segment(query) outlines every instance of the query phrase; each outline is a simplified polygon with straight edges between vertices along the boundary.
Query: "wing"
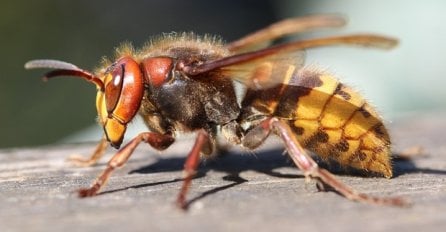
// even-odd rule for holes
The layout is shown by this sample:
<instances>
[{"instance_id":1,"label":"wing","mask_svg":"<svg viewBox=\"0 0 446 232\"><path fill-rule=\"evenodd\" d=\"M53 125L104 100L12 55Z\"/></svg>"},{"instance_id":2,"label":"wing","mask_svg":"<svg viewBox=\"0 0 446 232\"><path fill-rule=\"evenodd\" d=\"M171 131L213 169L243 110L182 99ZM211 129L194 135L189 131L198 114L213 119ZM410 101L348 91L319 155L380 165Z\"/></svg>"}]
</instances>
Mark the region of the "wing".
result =
<instances>
[{"instance_id":1,"label":"wing","mask_svg":"<svg viewBox=\"0 0 446 232\"><path fill-rule=\"evenodd\" d=\"M363 35L353 35L318 38L291 42L274 46L251 52L242 53L203 63L186 65L181 69L184 73L192 78L201 74L212 71L222 71L229 77L244 84L249 88L256 89L264 89L269 88L283 82L283 79L289 71L290 65L297 69L301 67L304 62L304 49L337 45L350 45L385 49L389 49L393 47L397 44L397 40L387 37L375 35L361 34ZM267 75L271 73L275 75Z\"/></svg>"},{"instance_id":2,"label":"wing","mask_svg":"<svg viewBox=\"0 0 446 232\"><path fill-rule=\"evenodd\" d=\"M303 67L305 59L305 51L295 51L293 52L289 52L279 53L256 59L250 62L245 62L235 65L224 66L220 69L224 75L242 83L249 88L254 89L264 89L272 87L278 84L283 83L289 74L290 73Z\"/></svg>"},{"instance_id":3,"label":"wing","mask_svg":"<svg viewBox=\"0 0 446 232\"><path fill-rule=\"evenodd\" d=\"M275 40L288 35L321 28L340 27L346 23L344 18L334 15L312 15L312 16L292 18L283 20L250 34L226 45L229 50L235 53L239 53L243 52L252 51L267 47Z\"/></svg>"}]
</instances>

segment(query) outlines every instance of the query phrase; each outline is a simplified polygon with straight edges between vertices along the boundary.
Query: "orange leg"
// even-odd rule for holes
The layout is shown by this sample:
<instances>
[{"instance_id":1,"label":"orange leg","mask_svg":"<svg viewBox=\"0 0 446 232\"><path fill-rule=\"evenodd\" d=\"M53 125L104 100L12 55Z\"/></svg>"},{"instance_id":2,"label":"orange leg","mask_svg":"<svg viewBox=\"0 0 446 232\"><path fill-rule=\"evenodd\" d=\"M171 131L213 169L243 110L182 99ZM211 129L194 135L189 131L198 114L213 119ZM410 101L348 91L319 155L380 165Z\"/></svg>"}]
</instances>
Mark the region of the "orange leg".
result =
<instances>
[{"instance_id":1,"label":"orange leg","mask_svg":"<svg viewBox=\"0 0 446 232\"><path fill-rule=\"evenodd\" d=\"M104 136L97 146L91 157L87 158L75 155L69 157L68 160L71 163L77 166L84 167L91 166L95 165L98 161L103 155L104 154L108 144L107 138L106 140L105 136Z\"/></svg>"},{"instance_id":2,"label":"orange leg","mask_svg":"<svg viewBox=\"0 0 446 232\"><path fill-rule=\"evenodd\" d=\"M150 132L145 132L140 134L133 139L115 154L108 163L106 169L99 175L90 188L82 189L79 190L79 197L88 197L96 195L99 191L106 183L109 177L113 170L124 165L127 161L135 149L141 142L145 142L149 144L156 149L161 150L165 149L171 145L174 141L174 138L169 134L164 134L166 135Z\"/></svg>"},{"instance_id":3,"label":"orange leg","mask_svg":"<svg viewBox=\"0 0 446 232\"><path fill-rule=\"evenodd\" d=\"M398 197L378 197L370 196L366 194L358 192L338 180L335 176L325 169L319 167L315 161L309 156L297 140L288 124L276 118L269 118L261 123L260 127L267 131L271 130L281 137L287 149L289 155L299 169L301 169L306 177L314 178L324 185L326 185L332 188L345 197L351 200L368 203L381 205L402 206L407 206L409 203L402 198Z\"/></svg>"},{"instance_id":4,"label":"orange leg","mask_svg":"<svg viewBox=\"0 0 446 232\"><path fill-rule=\"evenodd\" d=\"M423 147L419 145L414 145L416 146L409 147L402 151L397 153L394 155L394 159L401 160L410 160L415 158L427 156L428 155L425 151L424 147Z\"/></svg>"},{"instance_id":5,"label":"orange leg","mask_svg":"<svg viewBox=\"0 0 446 232\"><path fill-rule=\"evenodd\" d=\"M200 153L204 145L208 142L209 136L207 132L201 129L198 133L195 143L186 160L184 167L184 181L181 189L179 194L177 198L177 206L183 209L187 209L186 196L191 184L192 179L196 173L200 160Z\"/></svg>"}]
</instances>

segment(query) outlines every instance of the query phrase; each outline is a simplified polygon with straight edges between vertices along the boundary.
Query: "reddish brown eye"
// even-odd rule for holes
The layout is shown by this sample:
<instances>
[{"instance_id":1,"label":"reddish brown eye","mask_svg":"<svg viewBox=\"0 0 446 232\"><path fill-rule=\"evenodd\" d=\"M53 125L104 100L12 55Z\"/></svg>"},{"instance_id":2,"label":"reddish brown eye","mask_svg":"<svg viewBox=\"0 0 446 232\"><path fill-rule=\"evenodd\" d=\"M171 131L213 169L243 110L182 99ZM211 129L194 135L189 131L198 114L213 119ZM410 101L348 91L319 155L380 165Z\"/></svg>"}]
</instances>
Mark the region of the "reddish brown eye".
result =
<instances>
[{"instance_id":1,"label":"reddish brown eye","mask_svg":"<svg viewBox=\"0 0 446 232\"><path fill-rule=\"evenodd\" d=\"M120 63L111 73L111 79L107 84L106 82L105 93L105 97L107 112L110 114L115 108L117 104L120 97L125 73L125 66L121 64Z\"/></svg>"},{"instance_id":2,"label":"reddish brown eye","mask_svg":"<svg viewBox=\"0 0 446 232\"><path fill-rule=\"evenodd\" d=\"M144 85L143 77L138 63L130 57L121 57L115 64L109 68L109 72L105 79L105 107L107 111L107 117L116 119L121 123L125 124L132 120L139 109L140 104L143 97Z\"/></svg>"}]
</instances>

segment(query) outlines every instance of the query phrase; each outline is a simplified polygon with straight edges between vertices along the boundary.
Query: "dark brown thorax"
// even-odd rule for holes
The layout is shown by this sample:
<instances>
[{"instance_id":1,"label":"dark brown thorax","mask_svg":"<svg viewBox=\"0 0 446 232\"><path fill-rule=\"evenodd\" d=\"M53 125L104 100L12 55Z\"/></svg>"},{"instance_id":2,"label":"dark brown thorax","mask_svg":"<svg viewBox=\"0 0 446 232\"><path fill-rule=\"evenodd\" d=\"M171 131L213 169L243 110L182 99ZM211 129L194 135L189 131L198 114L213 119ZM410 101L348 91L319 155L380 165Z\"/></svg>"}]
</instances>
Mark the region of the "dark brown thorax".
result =
<instances>
[{"instance_id":1,"label":"dark brown thorax","mask_svg":"<svg viewBox=\"0 0 446 232\"><path fill-rule=\"evenodd\" d=\"M234 87L230 78L224 78L221 73L211 72L202 75L198 77L190 78L182 72L180 64L187 62L204 62L198 58L205 58L186 54L188 52L176 49L180 56L196 57L196 60L184 60L165 56L144 58L141 63L141 67L144 77L146 90L142 106L140 112L149 127L156 131L163 132L171 130L188 131L204 128L212 128L217 125L221 125L237 118L240 110L235 93Z\"/></svg>"}]
</instances>

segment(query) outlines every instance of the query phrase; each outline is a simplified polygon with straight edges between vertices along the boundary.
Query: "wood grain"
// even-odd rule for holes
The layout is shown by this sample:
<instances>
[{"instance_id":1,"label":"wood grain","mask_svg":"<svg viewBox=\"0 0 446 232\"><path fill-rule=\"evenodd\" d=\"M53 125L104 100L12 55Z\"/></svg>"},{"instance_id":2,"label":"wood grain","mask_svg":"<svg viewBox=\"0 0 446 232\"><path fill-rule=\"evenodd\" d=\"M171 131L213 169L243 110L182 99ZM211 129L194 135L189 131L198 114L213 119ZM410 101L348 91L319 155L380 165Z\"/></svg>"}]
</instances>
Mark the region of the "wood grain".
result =
<instances>
[{"instance_id":1,"label":"wood grain","mask_svg":"<svg viewBox=\"0 0 446 232\"><path fill-rule=\"evenodd\" d=\"M53 145L44 147L0 150L0 231L216 231L398 231L439 231L445 229L446 222L446 114L425 114L398 120L389 126L395 143L394 150L398 151L411 146L422 145L429 155L409 160L394 161L396 176L391 179L366 177L338 174L339 178L360 191L376 195L400 195L413 201L413 206L409 208L380 207L351 202L332 192L318 192L313 181L306 183L300 172L282 154L282 149L273 142L266 145L254 155L246 154L238 150L229 150L231 154L218 159L206 161L201 167L198 177L193 181L189 196L190 210L185 213L175 208L174 201L181 185L182 168L185 156L192 143L188 140L180 141L163 153L159 153L141 144L125 167L114 173L102 194L94 198L80 199L72 191L89 185L103 168L106 161L114 151L109 148L108 155L96 167L78 168L70 166L65 160L70 154L89 154L94 148L94 144Z\"/></svg>"}]
</instances>

